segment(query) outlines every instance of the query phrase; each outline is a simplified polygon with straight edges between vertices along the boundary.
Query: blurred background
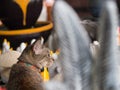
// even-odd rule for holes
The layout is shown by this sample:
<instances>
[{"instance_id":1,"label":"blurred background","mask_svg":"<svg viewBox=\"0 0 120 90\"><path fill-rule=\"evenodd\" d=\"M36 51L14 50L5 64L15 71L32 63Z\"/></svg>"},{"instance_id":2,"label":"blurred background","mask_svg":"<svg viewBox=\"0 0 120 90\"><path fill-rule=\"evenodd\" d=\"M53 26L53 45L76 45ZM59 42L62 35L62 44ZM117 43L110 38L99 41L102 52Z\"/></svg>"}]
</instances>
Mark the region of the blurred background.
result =
<instances>
[{"instance_id":1,"label":"blurred background","mask_svg":"<svg viewBox=\"0 0 120 90\"><path fill-rule=\"evenodd\" d=\"M66 0L74 9L80 17L84 19L85 18L89 18L93 19L98 18L100 13L101 7L103 4L105 0ZM119 11L120 14L120 0L116 0Z\"/></svg>"}]
</instances>

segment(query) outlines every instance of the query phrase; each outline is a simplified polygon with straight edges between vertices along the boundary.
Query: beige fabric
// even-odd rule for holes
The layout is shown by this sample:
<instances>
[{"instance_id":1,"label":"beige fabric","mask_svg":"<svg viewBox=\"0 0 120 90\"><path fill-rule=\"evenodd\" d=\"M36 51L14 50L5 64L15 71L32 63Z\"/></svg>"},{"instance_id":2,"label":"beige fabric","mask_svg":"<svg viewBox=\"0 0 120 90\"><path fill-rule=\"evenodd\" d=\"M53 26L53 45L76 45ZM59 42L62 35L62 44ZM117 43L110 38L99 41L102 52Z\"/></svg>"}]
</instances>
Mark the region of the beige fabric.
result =
<instances>
[{"instance_id":1,"label":"beige fabric","mask_svg":"<svg viewBox=\"0 0 120 90\"><path fill-rule=\"evenodd\" d=\"M0 55L0 67L1 67L9 68L10 67L18 61L17 59L20 55L22 53L20 53L16 51L9 51L5 53Z\"/></svg>"},{"instance_id":2,"label":"beige fabric","mask_svg":"<svg viewBox=\"0 0 120 90\"><path fill-rule=\"evenodd\" d=\"M1 73L1 80L5 83L7 83L9 78L10 70L12 69L8 68L4 68L3 72L2 70Z\"/></svg>"}]
</instances>

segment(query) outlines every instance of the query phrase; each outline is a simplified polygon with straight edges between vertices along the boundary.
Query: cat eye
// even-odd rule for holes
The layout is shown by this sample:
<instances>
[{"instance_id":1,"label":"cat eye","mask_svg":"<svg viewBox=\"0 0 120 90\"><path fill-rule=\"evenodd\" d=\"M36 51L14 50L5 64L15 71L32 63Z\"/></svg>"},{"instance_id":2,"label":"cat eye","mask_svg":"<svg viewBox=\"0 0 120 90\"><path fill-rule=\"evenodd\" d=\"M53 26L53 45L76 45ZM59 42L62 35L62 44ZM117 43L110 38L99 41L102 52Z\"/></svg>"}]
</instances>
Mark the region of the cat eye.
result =
<instances>
[{"instance_id":1,"label":"cat eye","mask_svg":"<svg viewBox=\"0 0 120 90\"><path fill-rule=\"evenodd\" d=\"M49 57L50 57L50 54L46 55Z\"/></svg>"}]
</instances>

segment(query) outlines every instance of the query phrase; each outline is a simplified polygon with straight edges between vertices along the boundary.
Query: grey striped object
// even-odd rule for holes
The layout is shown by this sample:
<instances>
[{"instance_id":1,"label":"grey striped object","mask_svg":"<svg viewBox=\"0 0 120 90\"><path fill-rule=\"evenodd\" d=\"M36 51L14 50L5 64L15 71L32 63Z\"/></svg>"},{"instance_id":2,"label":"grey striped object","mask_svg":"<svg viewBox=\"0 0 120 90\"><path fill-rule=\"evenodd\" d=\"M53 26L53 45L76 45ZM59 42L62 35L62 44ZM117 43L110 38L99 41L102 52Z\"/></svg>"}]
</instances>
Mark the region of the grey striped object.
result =
<instances>
[{"instance_id":1,"label":"grey striped object","mask_svg":"<svg viewBox=\"0 0 120 90\"><path fill-rule=\"evenodd\" d=\"M117 9L116 5L117 6L115 1L113 0L106 0L103 5L103 6L100 18L100 26L98 32L99 30L99 35L100 49L100 53L97 60L96 70L96 74L97 78L96 85L94 86L98 86L95 90L120 90L120 68L118 54L117 55L118 51L117 40L117 35L118 19L119 21L118 16Z\"/></svg>"},{"instance_id":2,"label":"grey striped object","mask_svg":"<svg viewBox=\"0 0 120 90\"><path fill-rule=\"evenodd\" d=\"M54 5L53 12L54 26L55 32L58 37L58 48L59 46L61 51L60 55L59 59L60 59L63 70L63 80L62 82L54 81L50 81L46 86L47 90L120 90L120 68L118 54L119 54L118 50L117 41L116 42L117 37L118 17L117 9L115 0L106 0L103 5L102 11L99 20L99 24L98 37L100 44L100 49L97 56L95 58L95 62L93 61L90 50L90 45L88 36L83 26L81 25L80 20L72 8L63 0L56 0L55 7Z\"/></svg>"},{"instance_id":3,"label":"grey striped object","mask_svg":"<svg viewBox=\"0 0 120 90\"><path fill-rule=\"evenodd\" d=\"M91 87L92 86L91 79L91 72L92 60L89 47L89 43L90 43L87 32L86 31L82 25L80 24L80 20L77 15L74 11L65 1L61 0L57 0L55 3L55 5L53 8L54 30L55 28L56 32L56 33L58 37L58 44L60 48L60 58L63 70L63 82L58 83L57 81L53 82L49 82L49 83L47 86L48 90L92 90Z\"/></svg>"}]
</instances>

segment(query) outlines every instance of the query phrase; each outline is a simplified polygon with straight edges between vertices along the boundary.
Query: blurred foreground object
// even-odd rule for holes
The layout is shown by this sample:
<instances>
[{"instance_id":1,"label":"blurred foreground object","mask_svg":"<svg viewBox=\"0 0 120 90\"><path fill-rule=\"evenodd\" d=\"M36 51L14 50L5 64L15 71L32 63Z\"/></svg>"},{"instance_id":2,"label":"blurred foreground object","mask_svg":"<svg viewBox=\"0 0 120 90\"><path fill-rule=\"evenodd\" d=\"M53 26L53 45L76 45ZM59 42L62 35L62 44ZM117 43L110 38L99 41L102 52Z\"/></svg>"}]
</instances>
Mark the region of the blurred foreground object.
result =
<instances>
[{"instance_id":1,"label":"blurred foreground object","mask_svg":"<svg viewBox=\"0 0 120 90\"><path fill-rule=\"evenodd\" d=\"M8 81L10 72L12 65L16 63L18 61L18 57L19 57L21 53L20 53L16 51L9 51L0 55L0 75L3 83L4 81L5 85Z\"/></svg>"},{"instance_id":2,"label":"blurred foreground object","mask_svg":"<svg viewBox=\"0 0 120 90\"><path fill-rule=\"evenodd\" d=\"M119 56L120 56L118 52L119 52L117 40L117 30L119 23L118 14L118 10L117 5L115 1L116 0L108 0L104 1L103 7L102 7L100 15L99 24L100 22L98 34L98 39L100 44L100 48L97 60L96 61L96 67L94 67L96 72L94 75L96 75L97 78L95 83L94 90L120 90L120 71ZM95 81L95 78L94 79Z\"/></svg>"}]
</instances>

